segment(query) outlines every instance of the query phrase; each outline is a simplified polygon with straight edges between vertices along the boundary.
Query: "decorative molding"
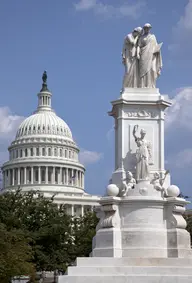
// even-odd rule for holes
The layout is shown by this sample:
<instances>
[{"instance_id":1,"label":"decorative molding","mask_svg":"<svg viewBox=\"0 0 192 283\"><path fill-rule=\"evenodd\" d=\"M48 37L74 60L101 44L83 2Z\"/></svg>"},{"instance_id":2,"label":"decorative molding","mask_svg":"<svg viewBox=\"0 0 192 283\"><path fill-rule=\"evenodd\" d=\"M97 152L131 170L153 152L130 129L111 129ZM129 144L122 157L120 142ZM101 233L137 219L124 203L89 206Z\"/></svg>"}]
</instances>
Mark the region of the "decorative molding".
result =
<instances>
[{"instance_id":1,"label":"decorative molding","mask_svg":"<svg viewBox=\"0 0 192 283\"><path fill-rule=\"evenodd\" d=\"M97 209L96 214L97 216L100 220L96 228L96 231L100 230L98 229L106 228L119 227L120 223L120 218L118 208L118 206L116 205L110 204L112 205L103 205L102 207L98 208Z\"/></svg>"}]
</instances>

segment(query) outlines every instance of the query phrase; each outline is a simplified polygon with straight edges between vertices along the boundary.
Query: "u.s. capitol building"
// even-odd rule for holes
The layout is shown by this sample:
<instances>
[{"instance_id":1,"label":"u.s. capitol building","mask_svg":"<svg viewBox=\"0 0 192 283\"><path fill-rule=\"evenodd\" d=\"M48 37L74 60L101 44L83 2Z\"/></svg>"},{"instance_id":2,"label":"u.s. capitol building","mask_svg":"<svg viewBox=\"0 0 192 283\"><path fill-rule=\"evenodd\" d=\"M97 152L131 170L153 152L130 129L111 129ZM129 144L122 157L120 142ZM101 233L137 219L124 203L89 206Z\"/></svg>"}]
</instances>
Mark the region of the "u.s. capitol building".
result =
<instances>
[{"instance_id":1,"label":"u.s. capitol building","mask_svg":"<svg viewBox=\"0 0 192 283\"><path fill-rule=\"evenodd\" d=\"M51 101L52 95L47 86L47 75L44 71L42 88L38 94L38 106L36 111L22 122L17 131L15 139L8 148L9 154L9 161L5 162L2 167L3 181L3 191L11 190L15 190L20 187L23 192L34 190L43 193L44 196L49 198L55 194L55 202L59 204L65 203L69 214L76 215L84 215L85 211L92 210L98 203L99 197L85 193L84 188L84 178L85 168L79 161L79 149L73 139L71 131L67 124L61 118L57 116L51 106Z\"/></svg>"}]
</instances>

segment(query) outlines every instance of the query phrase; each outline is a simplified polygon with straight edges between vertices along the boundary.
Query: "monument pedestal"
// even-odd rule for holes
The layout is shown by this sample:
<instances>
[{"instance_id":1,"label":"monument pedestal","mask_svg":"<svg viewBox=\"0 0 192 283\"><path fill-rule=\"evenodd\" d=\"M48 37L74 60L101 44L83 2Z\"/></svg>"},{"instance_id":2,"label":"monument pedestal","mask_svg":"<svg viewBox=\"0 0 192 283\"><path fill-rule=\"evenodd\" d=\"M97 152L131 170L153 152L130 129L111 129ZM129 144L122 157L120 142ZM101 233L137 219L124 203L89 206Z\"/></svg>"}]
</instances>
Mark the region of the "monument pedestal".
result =
<instances>
[{"instance_id":1,"label":"monument pedestal","mask_svg":"<svg viewBox=\"0 0 192 283\"><path fill-rule=\"evenodd\" d=\"M115 197L103 197L100 202L102 208L98 212L100 220L97 227L97 231L93 241L93 250L90 258L77 258L75 266L69 267L65 276L59 276L58 283L104 283L112 281L116 283L181 283L192 283L192 271L191 267L192 261L192 255L190 247L190 238L189 234L185 229L186 223L182 215L184 211L184 207L187 203L184 199L173 197L165 199L161 197L137 196L130 196L125 198Z\"/></svg>"},{"instance_id":2,"label":"monument pedestal","mask_svg":"<svg viewBox=\"0 0 192 283\"><path fill-rule=\"evenodd\" d=\"M170 184L170 174L165 174L164 161L164 110L171 105L170 101L159 93L158 89L148 89L124 89L119 99L112 102L113 108L109 114L115 118L115 169L112 175L112 181L107 190L108 195L100 199L100 206L97 210L97 215L100 220L97 226L90 258L78 258L75 266L68 268L67 275L58 277L58 283L106 283L112 281L116 283L192 283L192 254L189 233L185 230L186 222L182 215L188 202L181 198L178 198L179 190L176 186ZM134 133L139 127L140 133Z\"/></svg>"}]
</instances>

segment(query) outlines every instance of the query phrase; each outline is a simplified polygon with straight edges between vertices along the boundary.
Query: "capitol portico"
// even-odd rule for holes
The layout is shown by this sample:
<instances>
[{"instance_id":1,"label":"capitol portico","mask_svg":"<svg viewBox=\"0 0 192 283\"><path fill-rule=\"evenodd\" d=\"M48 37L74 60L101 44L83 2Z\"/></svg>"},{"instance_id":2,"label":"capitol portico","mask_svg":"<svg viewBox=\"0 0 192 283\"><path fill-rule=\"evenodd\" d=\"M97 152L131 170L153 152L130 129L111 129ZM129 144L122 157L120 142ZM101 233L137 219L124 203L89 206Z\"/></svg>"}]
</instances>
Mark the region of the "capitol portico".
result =
<instances>
[{"instance_id":1,"label":"capitol portico","mask_svg":"<svg viewBox=\"0 0 192 283\"><path fill-rule=\"evenodd\" d=\"M79 161L79 149L73 139L71 131L67 124L61 118L57 116L51 106L51 101L52 95L47 86L47 75L45 71L42 78L43 80L42 88L38 95L38 106L36 111L22 122L17 131L15 139L8 148L9 152L9 161L3 164L2 168L3 176L3 191L16 190L19 186L24 192L33 190L41 192L44 196L49 198L55 195L55 202L59 203L65 203L69 214L76 215L83 215L86 211L91 210L98 204L99 197L88 194L84 192L84 178L85 168Z\"/></svg>"}]
</instances>

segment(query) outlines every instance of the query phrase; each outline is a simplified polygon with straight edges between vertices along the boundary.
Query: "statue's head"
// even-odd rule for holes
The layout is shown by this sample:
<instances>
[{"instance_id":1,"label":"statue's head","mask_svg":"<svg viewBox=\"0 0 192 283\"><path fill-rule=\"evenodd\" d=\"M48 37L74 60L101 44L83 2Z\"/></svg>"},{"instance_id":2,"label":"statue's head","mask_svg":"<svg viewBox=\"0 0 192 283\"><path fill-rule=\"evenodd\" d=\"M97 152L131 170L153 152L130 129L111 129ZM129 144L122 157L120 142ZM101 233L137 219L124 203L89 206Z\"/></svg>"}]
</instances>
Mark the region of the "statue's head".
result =
<instances>
[{"instance_id":1,"label":"statue's head","mask_svg":"<svg viewBox=\"0 0 192 283\"><path fill-rule=\"evenodd\" d=\"M133 178L133 174L129 171L127 171L127 175L126 173L127 177L128 180L129 178L129 180Z\"/></svg>"},{"instance_id":2,"label":"statue's head","mask_svg":"<svg viewBox=\"0 0 192 283\"><path fill-rule=\"evenodd\" d=\"M160 174L157 172L155 172L154 175L154 179L156 180L160 178Z\"/></svg>"},{"instance_id":3,"label":"statue's head","mask_svg":"<svg viewBox=\"0 0 192 283\"><path fill-rule=\"evenodd\" d=\"M152 27L151 24L147 23L143 26L143 28L144 34L148 34L150 31Z\"/></svg>"},{"instance_id":4,"label":"statue's head","mask_svg":"<svg viewBox=\"0 0 192 283\"><path fill-rule=\"evenodd\" d=\"M146 131L143 129L140 130L141 138L144 138L146 134Z\"/></svg>"},{"instance_id":5,"label":"statue's head","mask_svg":"<svg viewBox=\"0 0 192 283\"><path fill-rule=\"evenodd\" d=\"M133 31L133 36L134 38L140 35L141 35L143 29L140 27L136 27Z\"/></svg>"}]
</instances>

